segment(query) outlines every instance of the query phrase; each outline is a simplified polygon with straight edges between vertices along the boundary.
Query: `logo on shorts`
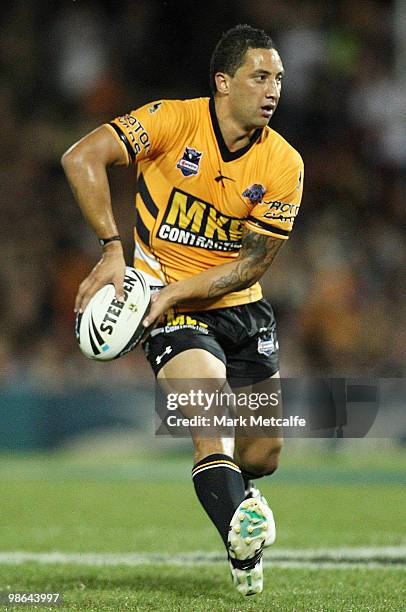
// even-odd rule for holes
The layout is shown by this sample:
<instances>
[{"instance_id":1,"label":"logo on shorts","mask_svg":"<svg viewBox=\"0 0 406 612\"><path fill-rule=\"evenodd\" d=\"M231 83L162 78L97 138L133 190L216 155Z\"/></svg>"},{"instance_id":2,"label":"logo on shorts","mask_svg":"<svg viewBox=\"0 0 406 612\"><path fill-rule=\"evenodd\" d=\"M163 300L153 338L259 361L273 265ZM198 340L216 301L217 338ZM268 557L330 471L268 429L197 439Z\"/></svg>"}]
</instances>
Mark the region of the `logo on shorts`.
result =
<instances>
[{"instance_id":1,"label":"logo on shorts","mask_svg":"<svg viewBox=\"0 0 406 612\"><path fill-rule=\"evenodd\" d=\"M157 356L155 360L157 365L161 365L160 364L165 356L165 355L169 355L172 351L172 347L171 346L167 346L162 354Z\"/></svg>"},{"instance_id":2,"label":"logo on shorts","mask_svg":"<svg viewBox=\"0 0 406 612\"><path fill-rule=\"evenodd\" d=\"M265 328L260 328L260 336L258 339L258 343L257 350L259 354L262 354L268 357L277 351L279 347L277 339L272 332L270 336L266 337L265 334L268 330Z\"/></svg>"},{"instance_id":3,"label":"logo on shorts","mask_svg":"<svg viewBox=\"0 0 406 612\"><path fill-rule=\"evenodd\" d=\"M174 317L168 319L164 328L164 333L169 333L177 331L184 329L191 329L202 334L206 335L209 333L208 328L208 324L201 321L199 321L188 315L181 314Z\"/></svg>"},{"instance_id":4,"label":"logo on shorts","mask_svg":"<svg viewBox=\"0 0 406 612\"><path fill-rule=\"evenodd\" d=\"M202 153L191 147L186 147L182 158L178 162L176 167L181 170L182 174L186 177L198 174L200 161L202 156Z\"/></svg>"},{"instance_id":5,"label":"logo on shorts","mask_svg":"<svg viewBox=\"0 0 406 612\"><path fill-rule=\"evenodd\" d=\"M250 187L249 187L242 193L243 197L249 198L250 202L253 204L257 204L261 202L266 192L266 189L260 184L255 184Z\"/></svg>"}]
</instances>

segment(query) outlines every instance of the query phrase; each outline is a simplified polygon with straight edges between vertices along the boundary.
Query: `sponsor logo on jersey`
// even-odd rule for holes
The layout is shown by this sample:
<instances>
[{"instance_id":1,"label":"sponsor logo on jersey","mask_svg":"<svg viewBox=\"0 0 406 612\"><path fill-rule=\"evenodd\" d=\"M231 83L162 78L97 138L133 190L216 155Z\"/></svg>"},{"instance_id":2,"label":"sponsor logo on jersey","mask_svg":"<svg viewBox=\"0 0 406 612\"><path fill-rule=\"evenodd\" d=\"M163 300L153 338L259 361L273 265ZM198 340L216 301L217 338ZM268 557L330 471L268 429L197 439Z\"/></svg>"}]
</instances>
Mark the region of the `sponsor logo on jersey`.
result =
<instances>
[{"instance_id":1,"label":"sponsor logo on jersey","mask_svg":"<svg viewBox=\"0 0 406 612\"><path fill-rule=\"evenodd\" d=\"M276 220L283 222L293 222L298 213L299 209L299 205L291 204L283 202L277 201L271 201L269 202L264 202L264 204L268 205L268 210L264 213L263 217L267 219Z\"/></svg>"},{"instance_id":2,"label":"sponsor logo on jersey","mask_svg":"<svg viewBox=\"0 0 406 612\"><path fill-rule=\"evenodd\" d=\"M199 166L202 155L202 153L191 147L186 147L182 158L178 162L176 167L180 170L185 177L197 175L199 171Z\"/></svg>"},{"instance_id":3,"label":"sponsor logo on jersey","mask_svg":"<svg viewBox=\"0 0 406 612\"><path fill-rule=\"evenodd\" d=\"M129 137L130 142L136 155L140 152L142 148L148 153L151 146L149 135L139 120L131 115L128 114L118 117L119 124L124 128Z\"/></svg>"},{"instance_id":4,"label":"sponsor logo on jersey","mask_svg":"<svg viewBox=\"0 0 406 612\"><path fill-rule=\"evenodd\" d=\"M249 198L250 202L253 204L257 204L261 202L264 195L265 195L266 189L260 184L255 184L248 188L242 193L243 197Z\"/></svg>"},{"instance_id":5,"label":"sponsor logo on jersey","mask_svg":"<svg viewBox=\"0 0 406 612\"><path fill-rule=\"evenodd\" d=\"M197 199L192 195L174 188L169 200L165 215L157 233L157 237L166 241L216 251L235 251L241 249L241 242L243 226L242 221L239 219L223 215L214 208L211 204Z\"/></svg>"},{"instance_id":6,"label":"sponsor logo on jersey","mask_svg":"<svg viewBox=\"0 0 406 612\"><path fill-rule=\"evenodd\" d=\"M158 102L154 104L152 105L154 106L149 107L149 113L152 114L159 110L162 105L162 102Z\"/></svg>"}]
</instances>

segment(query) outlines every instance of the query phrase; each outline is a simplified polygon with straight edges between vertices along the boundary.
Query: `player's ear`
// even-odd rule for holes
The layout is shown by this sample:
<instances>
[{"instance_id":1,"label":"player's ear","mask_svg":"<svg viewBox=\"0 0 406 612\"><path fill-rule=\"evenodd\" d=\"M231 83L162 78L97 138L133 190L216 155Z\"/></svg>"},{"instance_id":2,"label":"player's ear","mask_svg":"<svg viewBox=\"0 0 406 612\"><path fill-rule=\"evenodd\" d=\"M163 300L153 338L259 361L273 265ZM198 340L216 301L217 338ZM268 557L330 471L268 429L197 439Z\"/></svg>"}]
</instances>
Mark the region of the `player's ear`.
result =
<instances>
[{"instance_id":1,"label":"player's ear","mask_svg":"<svg viewBox=\"0 0 406 612\"><path fill-rule=\"evenodd\" d=\"M215 79L217 90L219 93L224 94L228 94L229 92L229 80L228 76L224 73L219 72L215 74Z\"/></svg>"}]
</instances>

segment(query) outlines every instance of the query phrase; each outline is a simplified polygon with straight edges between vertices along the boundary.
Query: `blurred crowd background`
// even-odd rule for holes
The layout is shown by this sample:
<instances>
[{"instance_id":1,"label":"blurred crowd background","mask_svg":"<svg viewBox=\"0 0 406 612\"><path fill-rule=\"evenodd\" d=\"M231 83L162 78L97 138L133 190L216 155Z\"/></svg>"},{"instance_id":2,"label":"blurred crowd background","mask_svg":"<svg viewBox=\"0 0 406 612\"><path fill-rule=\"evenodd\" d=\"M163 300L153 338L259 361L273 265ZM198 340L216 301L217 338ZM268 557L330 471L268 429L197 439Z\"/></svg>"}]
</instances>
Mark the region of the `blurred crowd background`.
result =
<instances>
[{"instance_id":1,"label":"blurred crowd background","mask_svg":"<svg viewBox=\"0 0 406 612\"><path fill-rule=\"evenodd\" d=\"M274 39L287 71L281 101L271 125L301 152L306 167L304 201L291 239L262 285L274 306L279 326L282 375L291 377L304 375L400 377L405 375L406 311L404 276L406 259L405 226L406 150L406 2L369 0L275 1L269 0L193 1L125 0L84 1L15 0L2 8L0 47L1 176L0 375L3 386L50 391L119 384L153 384L153 377L140 349L113 364L101 365L86 360L80 353L74 337L73 303L78 284L99 258L99 245L81 217L61 170L60 156L72 143L103 122L154 99L209 96L208 69L212 49L223 32L239 22L266 29ZM132 258L134 169L115 169L111 174L113 201L129 264Z\"/></svg>"}]
</instances>

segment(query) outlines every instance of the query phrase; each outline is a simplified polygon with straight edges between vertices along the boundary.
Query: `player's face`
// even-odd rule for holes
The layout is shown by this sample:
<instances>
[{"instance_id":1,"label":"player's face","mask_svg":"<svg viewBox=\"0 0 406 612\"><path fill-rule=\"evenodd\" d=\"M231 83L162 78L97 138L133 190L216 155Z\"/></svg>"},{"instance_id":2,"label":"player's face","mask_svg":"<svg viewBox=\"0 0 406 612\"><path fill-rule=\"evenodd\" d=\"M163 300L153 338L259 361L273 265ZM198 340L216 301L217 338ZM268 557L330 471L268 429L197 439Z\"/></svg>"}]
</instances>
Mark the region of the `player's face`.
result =
<instances>
[{"instance_id":1,"label":"player's face","mask_svg":"<svg viewBox=\"0 0 406 612\"><path fill-rule=\"evenodd\" d=\"M279 54L275 49L249 49L245 56L244 62L238 69L233 77L229 77L229 98L230 110L234 118L247 130L263 127L268 123L274 112L279 101L284 70Z\"/></svg>"}]
</instances>

